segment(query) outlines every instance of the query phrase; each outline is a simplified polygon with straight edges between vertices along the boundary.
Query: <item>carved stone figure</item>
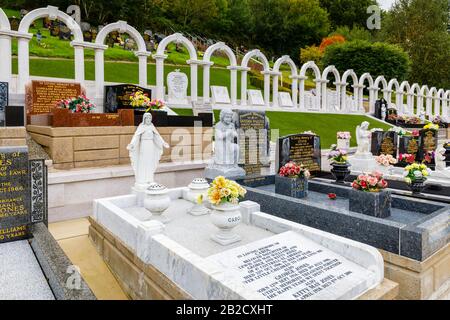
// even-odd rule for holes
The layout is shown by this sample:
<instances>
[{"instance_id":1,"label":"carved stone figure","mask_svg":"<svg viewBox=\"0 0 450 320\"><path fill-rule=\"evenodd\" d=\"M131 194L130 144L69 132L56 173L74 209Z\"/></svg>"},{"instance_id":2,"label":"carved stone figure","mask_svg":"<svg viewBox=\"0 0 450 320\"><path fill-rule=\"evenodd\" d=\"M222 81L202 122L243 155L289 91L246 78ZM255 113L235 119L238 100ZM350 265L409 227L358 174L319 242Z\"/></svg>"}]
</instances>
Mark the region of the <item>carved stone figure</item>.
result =
<instances>
[{"instance_id":1,"label":"carved stone figure","mask_svg":"<svg viewBox=\"0 0 450 320\"><path fill-rule=\"evenodd\" d=\"M369 122L365 121L361 124L362 125L357 126L356 131L357 145L358 145L356 154L359 155L372 155L370 151L370 146L371 134L370 130L368 130L369 126Z\"/></svg>"},{"instance_id":2,"label":"carved stone figure","mask_svg":"<svg viewBox=\"0 0 450 320\"><path fill-rule=\"evenodd\" d=\"M136 179L135 187L141 190L154 182L154 174L158 165L163 152L163 148L169 148L169 146L162 138L152 123L152 115L149 113L145 113L142 122L137 129L130 143L127 148L129 150L129 154Z\"/></svg>"}]
</instances>

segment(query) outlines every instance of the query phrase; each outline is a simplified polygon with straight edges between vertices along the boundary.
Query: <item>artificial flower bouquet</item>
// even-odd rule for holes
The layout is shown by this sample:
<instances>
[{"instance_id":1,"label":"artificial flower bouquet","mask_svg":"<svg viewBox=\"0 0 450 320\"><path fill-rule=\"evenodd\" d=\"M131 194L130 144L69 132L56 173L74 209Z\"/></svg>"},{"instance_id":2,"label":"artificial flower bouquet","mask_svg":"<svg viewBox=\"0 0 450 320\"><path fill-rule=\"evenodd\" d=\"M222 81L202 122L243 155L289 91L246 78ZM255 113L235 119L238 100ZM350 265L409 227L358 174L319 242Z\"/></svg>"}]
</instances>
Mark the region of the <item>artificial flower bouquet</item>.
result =
<instances>
[{"instance_id":1,"label":"artificial flower bouquet","mask_svg":"<svg viewBox=\"0 0 450 320\"><path fill-rule=\"evenodd\" d=\"M431 122L427 124L423 127L423 129L430 130L439 130L439 125L437 124L431 123Z\"/></svg>"},{"instance_id":2,"label":"artificial flower bouquet","mask_svg":"<svg viewBox=\"0 0 450 320\"><path fill-rule=\"evenodd\" d=\"M147 93L142 93L144 92L139 90L130 95L131 106L133 107L140 108L146 108L146 112L148 112L152 110L158 110L162 109L165 105L164 101L156 99L151 99L149 98Z\"/></svg>"},{"instance_id":3,"label":"artificial flower bouquet","mask_svg":"<svg viewBox=\"0 0 450 320\"><path fill-rule=\"evenodd\" d=\"M328 161L329 159L331 163L342 164L343 164L347 163L348 155L347 151L343 149L338 149L336 145L332 145L331 147L331 151L327 154Z\"/></svg>"},{"instance_id":4,"label":"artificial flower bouquet","mask_svg":"<svg viewBox=\"0 0 450 320\"><path fill-rule=\"evenodd\" d=\"M389 167L390 165L394 165L398 163L397 159L396 159L391 155L386 155L382 154L379 156L375 157L375 159L377 163L386 167Z\"/></svg>"},{"instance_id":5,"label":"artificial flower bouquet","mask_svg":"<svg viewBox=\"0 0 450 320\"><path fill-rule=\"evenodd\" d=\"M393 127L389 129L389 131L394 132L395 132L400 136L406 136L411 134L406 130L404 128L398 127Z\"/></svg>"},{"instance_id":6,"label":"artificial flower bouquet","mask_svg":"<svg viewBox=\"0 0 450 320\"><path fill-rule=\"evenodd\" d=\"M429 175L430 175L431 171L425 164L414 163L404 168L406 169L405 170L404 174L405 181L406 183L411 184L418 180L423 181L425 181Z\"/></svg>"},{"instance_id":7,"label":"artificial flower bouquet","mask_svg":"<svg viewBox=\"0 0 450 320\"><path fill-rule=\"evenodd\" d=\"M337 139L350 140L351 138L351 133L349 132L337 132Z\"/></svg>"},{"instance_id":8,"label":"artificial flower bouquet","mask_svg":"<svg viewBox=\"0 0 450 320\"><path fill-rule=\"evenodd\" d=\"M419 124L421 123L421 119L420 118L415 116L410 116L412 117L406 117L405 119L405 123L408 124Z\"/></svg>"},{"instance_id":9,"label":"artificial flower bouquet","mask_svg":"<svg viewBox=\"0 0 450 320\"><path fill-rule=\"evenodd\" d=\"M404 163L411 164L415 162L415 160L416 156L413 154L399 154L398 160L400 163Z\"/></svg>"},{"instance_id":10,"label":"artificial flower bouquet","mask_svg":"<svg viewBox=\"0 0 450 320\"><path fill-rule=\"evenodd\" d=\"M383 174L381 172L375 171L369 174L362 174L358 176L356 180L353 181L352 186L354 189L366 192L379 192L384 189L387 188L388 184L383 178Z\"/></svg>"},{"instance_id":11,"label":"artificial flower bouquet","mask_svg":"<svg viewBox=\"0 0 450 320\"><path fill-rule=\"evenodd\" d=\"M304 178L308 179L310 177L310 173L308 169L303 166L302 164L298 165L294 162L291 161L286 164L282 167L281 167L279 171L279 175L283 177L294 178Z\"/></svg>"},{"instance_id":12,"label":"artificial flower bouquet","mask_svg":"<svg viewBox=\"0 0 450 320\"><path fill-rule=\"evenodd\" d=\"M226 204L228 203L236 205L244 198L247 191L241 186L237 183L222 176L217 176L213 181L210 186L208 190L208 198L211 204L215 205Z\"/></svg>"},{"instance_id":13,"label":"artificial flower bouquet","mask_svg":"<svg viewBox=\"0 0 450 320\"><path fill-rule=\"evenodd\" d=\"M96 106L92 103L90 101L85 95L79 95L79 96L71 98L65 99L60 100L56 105L57 108L65 109L69 109L72 113L89 113L94 110Z\"/></svg>"}]
</instances>

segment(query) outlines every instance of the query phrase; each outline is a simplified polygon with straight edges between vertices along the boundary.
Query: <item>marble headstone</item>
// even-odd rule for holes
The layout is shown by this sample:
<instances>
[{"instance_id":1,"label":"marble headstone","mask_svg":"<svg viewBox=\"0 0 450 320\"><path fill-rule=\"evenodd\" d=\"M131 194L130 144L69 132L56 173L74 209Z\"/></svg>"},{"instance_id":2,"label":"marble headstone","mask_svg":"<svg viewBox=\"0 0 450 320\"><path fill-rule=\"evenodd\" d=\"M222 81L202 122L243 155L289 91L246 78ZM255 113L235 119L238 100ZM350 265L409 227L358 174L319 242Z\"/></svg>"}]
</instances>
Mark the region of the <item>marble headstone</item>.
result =
<instances>
[{"instance_id":1,"label":"marble headstone","mask_svg":"<svg viewBox=\"0 0 450 320\"><path fill-rule=\"evenodd\" d=\"M168 95L168 103L175 105L188 105L187 93L188 83L188 78L186 74L179 71L180 70L176 70L169 73L167 77Z\"/></svg>"},{"instance_id":2,"label":"marble headstone","mask_svg":"<svg viewBox=\"0 0 450 320\"><path fill-rule=\"evenodd\" d=\"M288 92L279 92L279 97L278 95L279 102L279 106L282 107L293 107L294 105L291 96Z\"/></svg>"},{"instance_id":3,"label":"marble headstone","mask_svg":"<svg viewBox=\"0 0 450 320\"><path fill-rule=\"evenodd\" d=\"M8 82L0 82L0 127L1 127L5 126L5 111L8 105L9 93L8 86Z\"/></svg>"},{"instance_id":4,"label":"marble headstone","mask_svg":"<svg viewBox=\"0 0 450 320\"><path fill-rule=\"evenodd\" d=\"M269 153L270 141L269 137L270 125L264 111L239 110L237 113L237 127L239 135L238 140L240 154L239 159L239 164L245 171L247 176L258 176L262 175L262 168L270 165Z\"/></svg>"},{"instance_id":5,"label":"marble headstone","mask_svg":"<svg viewBox=\"0 0 450 320\"><path fill-rule=\"evenodd\" d=\"M292 231L289 231L208 257L207 259L216 263L225 269L225 278L237 283L244 287L243 298L253 300L331 300L354 299L368 290L377 282L377 275L372 271L363 267L312 241Z\"/></svg>"},{"instance_id":6,"label":"marble headstone","mask_svg":"<svg viewBox=\"0 0 450 320\"><path fill-rule=\"evenodd\" d=\"M119 109L127 109L132 108L130 98L132 94L138 91L142 91L143 93L148 95L149 98L152 98L152 90L131 84L119 84L121 85L105 86L104 89L104 107L105 113L117 113Z\"/></svg>"},{"instance_id":7,"label":"marble headstone","mask_svg":"<svg viewBox=\"0 0 450 320\"><path fill-rule=\"evenodd\" d=\"M280 167L284 166L288 162L292 161L298 164L302 164L313 174L318 174L321 170L321 150L320 137L315 135L307 134L295 134L279 138L277 148L277 159L276 172L278 172Z\"/></svg>"},{"instance_id":8,"label":"marble headstone","mask_svg":"<svg viewBox=\"0 0 450 320\"><path fill-rule=\"evenodd\" d=\"M30 184L28 164L28 147L0 147L0 243L26 239L29 235L30 213Z\"/></svg>"},{"instance_id":9,"label":"marble headstone","mask_svg":"<svg viewBox=\"0 0 450 320\"><path fill-rule=\"evenodd\" d=\"M228 88L223 86L211 86L212 99L213 103L218 104L230 104L231 102L230 97L228 92Z\"/></svg>"},{"instance_id":10,"label":"marble headstone","mask_svg":"<svg viewBox=\"0 0 450 320\"><path fill-rule=\"evenodd\" d=\"M261 90L256 90L250 89L252 90L248 90L248 97L249 105L254 106L264 106L265 104L264 98L263 98Z\"/></svg>"}]
</instances>

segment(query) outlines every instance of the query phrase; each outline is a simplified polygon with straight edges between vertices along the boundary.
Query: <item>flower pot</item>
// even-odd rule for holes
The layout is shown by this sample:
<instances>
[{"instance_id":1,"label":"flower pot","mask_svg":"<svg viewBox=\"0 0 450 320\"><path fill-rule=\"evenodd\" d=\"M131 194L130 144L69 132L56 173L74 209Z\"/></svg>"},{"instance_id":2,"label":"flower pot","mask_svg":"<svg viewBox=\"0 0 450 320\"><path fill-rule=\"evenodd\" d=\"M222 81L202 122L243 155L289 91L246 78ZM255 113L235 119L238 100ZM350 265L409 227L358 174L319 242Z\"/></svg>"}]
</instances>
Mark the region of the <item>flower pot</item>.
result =
<instances>
[{"instance_id":1,"label":"flower pot","mask_svg":"<svg viewBox=\"0 0 450 320\"><path fill-rule=\"evenodd\" d=\"M209 213L209 209L207 209L203 203L201 204L198 203L198 199L201 195L203 197L203 201L207 201L208 197L208 192L209 184L205 179L201 178L196 178L188 186L189 190L186 192L185 199L195 204L192 208L188 210L188 213L195 216L205 215Z\"/></svg>"},{"instance_id":2,"label":"flower pot","mask_svg":"<svg viewBox=\"0 0 450 320\"><path fill-rule=\"evenodd\" d=\"M425 180L423 179L416 179L415 181L408 185L413 194L418 194L422 193L422 192L425 188Z\"/></svg>"},{"instance_id":3,"label":"flower pot","mask_svg":"<svg viewBox=\"0 0 450 320\"><path fill-rule=\"evenodd\" d=\"M275 193L296 198L304 198L308 196L308 179L304 178L294 178L284 177L276 174L275 179Z\"/></svg>"},{"instance_id":4,"label":"flower pot","mask_svg":"<svg viewBox=\"0 0 450 320\"><path fill-rule=\"evenodd\" d=\"M216 205L212 206L213 210L211 214L211 220L214 225L219 229L219 232L211 236L212 240L222 245L229 245L237 242L241 240L241 238L239 235L232 233L232 229L236 227L241 221L241 213L238 205L227 203L226 204Z\"/></svg>"},{"instance_id":5,"label":"flower pot","mask_svg":"<svg viewBox=\"0 0 450 320\"><path fill-rule=\"evenodd\" d=\"M351 171L349 170L350 164L346 163L341 163L343 164L337 163L332 163L332 167L331 172L337 183L344 183L346 178L350 175Z\"/></svg>"},{"instance_id":6,"label":"flower pot","mask_svg":"<svg viewBox=\"0 0 450 320\"><path fill-rule=\"evenodd\" d=\"M144 207L154 215L158 216L162 214L170 205L171 200L168 194L168 190L165 186L155 183L151 183L146 191L146 197L144 201Z\"/></svg>"},{"instance_id":7,"label":"flower pot","mask_svg":"<svg viewBox=\"0 0 450 320\"><path fill-rule=\"evenodd\" d=\"M391 195L390 191L383 190L379 192L368 192L352 189L351 189L349 193L349 210L351 211L360 213L374 217L383 218L388 218L391 214Z\"/></svg>"}]
</instances>

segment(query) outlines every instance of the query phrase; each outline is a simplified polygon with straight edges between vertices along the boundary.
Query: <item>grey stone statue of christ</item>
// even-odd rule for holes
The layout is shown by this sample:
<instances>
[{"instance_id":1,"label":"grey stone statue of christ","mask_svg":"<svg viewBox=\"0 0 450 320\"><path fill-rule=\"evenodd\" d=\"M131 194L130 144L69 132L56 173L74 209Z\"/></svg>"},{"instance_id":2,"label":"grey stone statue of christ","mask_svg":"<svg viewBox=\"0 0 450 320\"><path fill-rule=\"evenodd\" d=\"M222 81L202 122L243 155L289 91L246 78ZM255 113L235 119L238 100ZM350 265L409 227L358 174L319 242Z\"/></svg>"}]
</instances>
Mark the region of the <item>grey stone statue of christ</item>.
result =
<instances>
[{"instance_id":1,"label":"grey stone statue of christ","mask_svg":"<svg viewBox=\"0 0 450 320\"><path fill-rule=\"evenodd\" d=\"M163 148L169 148L169 146L162 138L157 130L152 123L152 115L149 113L145 113L142 122L137 129L130 143L127 147L134 172L136 182L135 186L139 188L146 188L150 183L154 182L154 174L156 170L163 152Z\"/></svg>"}]
</instances>

